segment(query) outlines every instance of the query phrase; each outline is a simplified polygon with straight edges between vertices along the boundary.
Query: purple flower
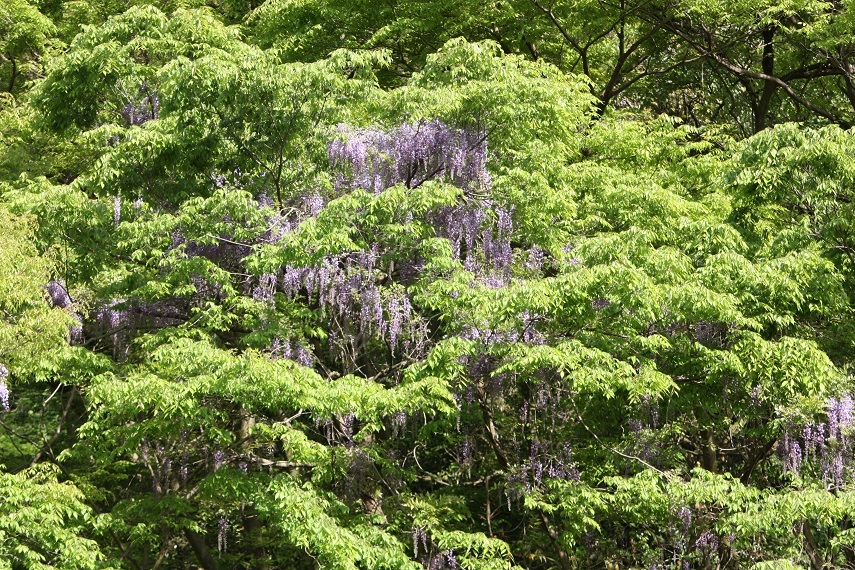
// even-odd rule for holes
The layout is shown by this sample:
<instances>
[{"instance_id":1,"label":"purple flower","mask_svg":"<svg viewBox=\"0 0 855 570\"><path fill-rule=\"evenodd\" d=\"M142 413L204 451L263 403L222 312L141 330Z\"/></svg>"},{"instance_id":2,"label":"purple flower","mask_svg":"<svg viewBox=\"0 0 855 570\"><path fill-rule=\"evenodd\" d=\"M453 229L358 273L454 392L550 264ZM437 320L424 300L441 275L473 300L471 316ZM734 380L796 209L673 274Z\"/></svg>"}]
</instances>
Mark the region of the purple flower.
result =
<instances>
[{"instance_id":1,"label":"purple flower","mask_svg":"<svg viewBox=\"0 0 855 570\"><path fill-rule=\"evenodd\" d=\"M414 557L418 558L419 552L419 546L421 545L426 552L428 549L428 539L427 534L424 528L420 527L415 527L413 530L413 543Z\"/></svg>"},{"instance_id":2,"label":"purple flower","mask_svg":"<svg viewBox=\"0 0 855 570\"><path fill-rule=\"evenodd\" d=\"M692 519L692 511L688 506L684 506L677 510L677 516L681 519L684 532L688 532Z\"/></svg>"},{"instance_id":3,"label":"purple flower","mask_svg":"<svg viewBox=\"0 0 855 570\"><path fill-rule=\"evenodd\" d=\"M533 246L529 251L526 263L526 268L532 271L541 271L545 258L545 251L537 246Z\"/></svg>"},{"instance_id":4,"label":"purple flower","mask_svg":"<svg viewBox=\"0 0 855 570\"><path fill-rule=\"evenodd\" d=\"M340 421L341 429L342 434L346 441L351 442L353 435L353 428L355 416L352 412L350 412L341 417Z\"/></svg>"},{"instance_id":5,"label":"purple flower","mask_svg":"<svg viewBox=\"0 0 855 570\"><path fill-rule=\"evenodd\" d=\"M298 343L294 343L291 353L291 358L296 362L302 366L311 368L314 362L312 354L302 345Z\"/></svg>"},{"instance_id":6,"label":"purple flower","mask_svg":"<svg viewBox=\"0 0 855 570\"><path fill-rule=\"evenodd\" d=\"M121 195L117 195L114 197L113 210L113 216L114 226L118 227L121 219Z\"/></svg>"},{"instance_id":7,"label":"purple flower","mask_svg":"<svg viewBox=\"0 0 855 570\"><path fill-rule=\"evenodd\" d=\"M460 456L461 464L467 468L467 472L471 475L471 469L473 461L473 450L470 439L466 437L463 442L460 449Z\"/></svg>"},{"instance_id":8,"label":"purple flower","mask_svg":"<svg viewBox=\"0 0 855 570\"><path fill-rule=\"evenodd\" d=\"M391 415L390 422L394 429L395 433L402 429L406 426L407 420L407 413L402 410L398 411Z\"/></svg>"},{"instance_id":9,"label":"purple flower","mask_svg":"<svg viewBox=\"0 0 855 570\"><path fill-rule=\"evenodd\" d=\"M790 437L789 427L785 432L781 442L781 448L780 452L782 456L784 470L799 473L801 469L803 457L801 447L797 439Z\"/></svg>"},{"instance_id":10,"label":"purple flower","mask_svg":"<svg viewBox=\"0 0 855 570\"><path fill-rule=\"evenodd\" d=\"M754 407L759 407L763 405L764 401L761 395L762 390L759 385L753 387L750 393L751 405Z\"/></svg>"},{"instance_id":11,"label":"purple flower","mask_svg":"<svg viewBox=\"0 0 855 570\"><path fill-rule=\"evenodd\" d=\"M490 289L500 289L504 287L507 283L504 276L493 274L486 277L483 281L484 285Z\"/></svg>"},{"instance_id":12,"label":"purple flower","mask_svg":"<svg viewBox=\"0 0 855 570\"><path fill-rule=\"evenodd\" d=\"M324 207L324 200L318 193L314 193L304 198L304 205L306 209L311 217L316 217Z\"/></svg>"},{"instance_id":13,"label":"purple flower","mask_svg":"<svg viewBox=\"0 0 855 570\"><path fill-rule=\"evenodd\" d=\"M713 534L706 530L696 541L695 546L700 549L705 550L714 551L718 549L718 545L719 541L717 536Z\"/></svg>"},{"instance_id":14,"label":"purple flower","mask_svg":"<svg viewBox=\"0 0 855 570\"><path fill-rule=\"evenodd\" d=\"M849 395L846 395L841 398L830 398L827 405L830 432L829 437L836 438L842 437L843 431L852 425L853 417L853 401Z\"/></svg>"},{"instance_id":15,"label":"purple flower","mask_svg":"<svg viewBox=\"0 0 855 570\"><path fill-rule=\"evenodd\" d=\"M221 517L218 524L218 549L220 553L224 552L227 548L227 535L229 527L229 522L227 518Z\"/></svg>"},{"instance_id":16,"label":"purple flower","mask_svg":"<svg viewBox=\"0 0 855 570\"><path fill-rule=\"evenodd\" d=\"M5 411L9 411L10 407L10 392L4 378L8 377L8 371L4 365L0 364L0 407Z\"/></svg>"},{"instance_id":17,"label":"purple flower","mask_svg":"<svg viewBox=\"0 0 855 570\"><path fill-rule=\"evenodd\" d=\"M404 124L397 128L386 131L375 128L353 130L343 125L339 127L340 137L330 143L327 151L332 166L344 167L348 172L339 176L336 182L338 188L358 187L378 193L399 183L411 187L417 187L427 180L436 179L445 180L464 189L476 189L489 187L490 177L486 170L486 133L469 129L452 129L440 121L435 121Z\"/></svg>"},{"instance_id":18,"label":"purple flower","mask_svg":"<svg viewBox=\"0 0 855 570\"><path fill-rule=\"evenodd\" d=\"M363 326L369 329L373 328L382 329L385 322L383 317L383 313L380 296L380 292L377 287L372 284L363 291L361 297L361 301L360 320Z\"/></svg>"},{"instance_id":19,"label":"purple flower","mask_svg":"<svg viewBox=\"0 0 855 570\"><path fill-rule=\"evenodd\" d=\"M277 276L272 273L265 273L260 277L258 286L253 289L252 296L254 300L262 302L272 306L277 283Z\"/></svg>"},{"instance_id":20,"label":"purple flower","mask_svg":"<svg viewBox=\"0 0 855 570\"><path fill-rule=\"evenodd\" d=\"M158 94L150 90L144 82L140 87L137 98L129 98L128 102L121 108L120 114L128 126L138 126L150 121L158 118L160 105Z\"/></svg>"},{"instance_id":21,"label":"purple flower","mask_svg":"<svg viewBox=\"0 0 855 570\"><path fill-rule=\"evenodd\" d=\"M65 309L72 308L72 301L65 287L61 282L55 281L49 281L46 287L47 292L51 299L53 306Z\"/></svg>"},{"instance_id":22,"label":"purple flower","mask_svg":"<svg viewBox=\"0 0 855 570\"><path fill-rule=\"evenodd\" d=\"M498 206L495 210L497 216L498 230L500 235L507 236L512 233L513 225L512 217L513 207L506 209Z\"/></svg>"}]
</instances>

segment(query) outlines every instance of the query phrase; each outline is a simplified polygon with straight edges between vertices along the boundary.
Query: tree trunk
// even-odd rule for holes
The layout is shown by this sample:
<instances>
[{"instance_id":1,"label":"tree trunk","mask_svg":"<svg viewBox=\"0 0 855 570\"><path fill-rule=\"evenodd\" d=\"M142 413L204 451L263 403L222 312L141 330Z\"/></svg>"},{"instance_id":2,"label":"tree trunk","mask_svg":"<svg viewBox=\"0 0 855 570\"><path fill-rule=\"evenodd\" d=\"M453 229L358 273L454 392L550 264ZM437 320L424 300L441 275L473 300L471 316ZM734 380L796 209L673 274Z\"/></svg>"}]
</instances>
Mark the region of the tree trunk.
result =
<instances>
[{"instance_id":1,"label":"tree trunk","mask_svg":"<svg viewBox=\"0 0 855 570\"><path fill-rule=\"evenodd\" d=\"M763 88L761 92L759 100L754 111L754 129L755 133L764 130L768 125L768 117L771 101L779 85L768 79L763 81ZM768 76L774 76L774 43L773 45L775 30L772 28L767 28L762 33L763 43L762 69L764 74Z\"/></svg>"},{"instance_id":2,"label":"tree trunk","mask_svg":"<svg viewBox=\"0 0 855 570\"><path fill-rule=\"evenodd\" d=\"M211 554L202 535L189 529L185 529L185 535L195 554L200 564L204 570L220 570L216 560Z\"/></svg>"}]
</instances>

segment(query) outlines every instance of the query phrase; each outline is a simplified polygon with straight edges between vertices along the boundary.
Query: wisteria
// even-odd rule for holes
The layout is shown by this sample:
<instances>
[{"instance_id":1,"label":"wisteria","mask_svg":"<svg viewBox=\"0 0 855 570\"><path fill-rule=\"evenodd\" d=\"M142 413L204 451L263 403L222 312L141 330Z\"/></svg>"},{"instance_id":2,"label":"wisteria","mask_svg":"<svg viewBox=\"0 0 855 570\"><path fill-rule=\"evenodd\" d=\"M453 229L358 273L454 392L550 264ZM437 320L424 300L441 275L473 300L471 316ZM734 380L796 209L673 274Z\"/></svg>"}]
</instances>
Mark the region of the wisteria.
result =
<instances>
[{"instance_id":1,"label":"wisteria","mask_svg":"<svg viewBox=\"0 0 855 570\"><path fill-rule=\"evenodd\" d=\"M324 199L317 193L313 193L303 199L303 204L305 209L309 216L316 217L324 207Z\"/></svg>"},{"instance_id":2,"label":"wisteria","mask_svg":"<svg viewBox=\"0 0 855 570\"><path fill-rule=\"evenodd\" d=\"M217 535L218 539L218 550L221 554L227 550L227 542L229 526L229 520L225 517L221 517L218 523L218 531Z\"/></svg>"},{"instance_id":3,"label":"wisteria","mask_svg":"<svg viewBox=\"0 0 855 570\"><path fill-rule=\"evenodd\" d=\"M121 207L122 199L120 194L118 194L114 197L113 204L113 222L115 227L118 227L121 221Z\"/></svg>"},{"instance_id":4,"label":"wisteria","mask_svg":"<svg viewBox=\"0 0 855 570\"><path fill-rule=\"evenodd\" d=\"M486 133L469 129L455 130L438 121L403 126L387 131L374 128L360 130L340 127L341 136L329 145L330 164L343 170L338 176L337 185L340 189L363 188L378 193L396 184L415 187L430 179L444 180L466 191L489 190L490 176L486 168ZM465 268L480 275L488 287L501 287L507 284L510 276L509 267L513 259L510 239L513 231L512 208L506 208L485 197L485 192L478 192L479 198L461 204L440 209L429 218L438 236L450 239L455 258L462 261Z\"/></svg>"},{"instance_id":5,"label":"wisteria","mask_svg":"<svg viewBox=\"0 0 855 570\"><path fill-rule=\"evenodd\" d=\"M274 359L290 359L305 367L311 367L313 363L313 357L311 352L304 346L301 343L290 340L286 341L279 338L275 338L269 349L270 357Z\"/></svg>"},{"instance_id":6,"label":"wisteria","mask_svg":"<svg viewBox=\"0 0 855 570\"><path fill-rule=\"evenodd\" d=\"M528 270L535 271L539 271L542 269L546 256L546 251L537 246L533 246L529 251L525 265Z\"/></svg>"},{"instance_id":7,"label":"wisteria","mask_svg":"<svg viewBox=\"0 0 855 570\"><path fill-rule=\"evenodd\" d=\"M177 325L185 321L189 312L190 300L182 298L172 298L156 301L138 301L113 300L95 309L92 314L94 318L84 323L85 338L93 340L100 345L105 344L110 345L116 358L120 357L126 353L129 340L142 332Z\"/></svg>"},{"instance_id":8,"label":"wisteria","mask_svg":"<svg viewBox=\"0 0 855 570\"><path fill-rule=\"evenodd\" d=\"M360 330L374 334L387 340L393 351L397 349L403 333L408 332L411 339L419 334L419 329L414 320L416 316L409 298L403 290L391 291L378 287L375 275L376 265L379 257L376 249L327 258L316 265L307 267L286 266L282 273L279 287L288 298L293 299L300 295L305 295L309 301L316 301L322 310L334 317L358 324ZM262 298L264 294L259 287L258 296Z\"/></svg>"},{"instance_id":9,"label":"wisteria","mask_svg":"<svg viewBox=\"0 0 855 570\"><path fill-rule=\"evenodd\" d=\"M709 348L723 348L727 341L727 335L731 327L727 323L701 321L691 326L696 341L701 344Z\"/></svg>"},{"instance_id":10,"label":"wisteria","mask_svg":"<svg viewBox=\"0 0 855 570\"><path fill-rule=\"evenodd\" d=\"M692 510L687 506L683 506L676 510L676 514L681 521L682 529L683 533L688 533L691 525L692 519Z\"/></svg>"},{"instance_id":11,"label":"wisteria","mask_svg":"<svg viewBox=\"0 0 855 570\"><path fill-rule=\"evenodd\" d=\"M422 559L422 564L426 570L457 570L460 568L458 560L455 554L451 549L446 551L442 551L432 556L428 556Z\"/></svg>"},{"instance_id":12,"label":"wisteria","mask_svg":"<svg viewBox=\"0 0 855 570\"><path fill-rule=\"evenodd\" d=\"M158 94L154 92L150 92L136 100L130 100L121 108L120 113L128 126L138 126L150 121L158 118L160 113L160 100ZM143 84L141 91L147 91L145 84Z\"/></svg>"},{"instance_id":13,"label":"wisteria","mask_svg":"<svg viewBox=\"0 0 855 570\"><path fill-rule=\"evenodd\" d=\"M719 544L719 540L718 536L708 531L706 531L699 536L695 543L696 547L703 550L714 551L718 549Z\"/></svg>"},{"instance_id":14,"label":"wisteria","mask_svg":"<svg viewBox=\"0 0 855 570\"><path fill-rule=\"evenodd\" d=\"M232 239L232 236L226 235L217 236L213 242L202 242L186 239L182 232L178 231L173 234L171 250L183 245L185 254L188 258L197 256L206 258L222 268L234 272L241 272L244 260L251 251L252 244L238 242Z\"/></svg>"},{"instance_id":15,"label":"wisteria","mask_svg":"<svg viewBox=\"0 0 855 570\"><path fill-rule=\"evenodd\" d=\"M581 475L572 459L572 451L569 444L565 443L556 449L549 441L542 439L533 439L530 445L529 457L511 473L507 478L506 494L509 502L520 498L536 489L542 488L545 482L551 479L574 480L578 481Z\"/></svg>"},{"instance_id":16,"label":"wisteria","mask_svg":"<svg viewBox=\"0 0 855 570\"><path fill-rule=\"evenodd\" d=\"M780 452L782 457L785 470L798 473L801 469L803 458L802 450L798 440L790 436L790 430L786 429L781 444Z\"/></svg>"},{"instance_id":17,"label":"wisteria","mask_svg":"<svg viewBox=\"0 0 855 570\"><path fill-rule=\"evenodd\" d=\"M413 556L418 559L419 555L419 549L421 545L422 551L425 552L428 550L428 538L427 533L425 529L421 527L415 527L413 530Z\"/></svg>"},{"instance_id":18,"label":"wisteria","mask_svg":"<svg viewBox=\"0 0 855 570\"><path fill-rule=\"evenodd\" d=\"M68 309L72 307L72 301L67 290L62 282L53 280L48 282L45 288L51 300L53 306L65 309Z\"/></svg>"},{"instance_id":19,"label":"wisteria","mask_svg":"<svg viewBox=\"0 0 855 570\"><path fill-rule=\"evenodd\" d=\"M338 482L337 486L342 496L350 500L356 500L370 494L371 484L371 472L373 467L373 463L370 457L365 451L354 445L349 441L348 447L345 453L345 474Z\"/></svg>"},{"instance_id":20,"label":"wisteria","mask_svg":"<svg viewBox=\"0 0 855 570\"><path fill-rule=\"evenodd\" d=\"M431 220L438 236L446 238L451 242L454 256L463 262L467 270L483 274L487 280L497 279L500 286L504 286L510 277L509 269L513 256L510 240L513 227L512 220L512 209L507 209L488 200L473 201L467 204L445 207L438 211Z\"/></svg>"},{"instance_id":21,"label":"wisteria","mask_svg":"<svg viewBox=\"0 0 855 570\"><path fill-rule=\"evenodd\" d=\"M273 307L273 301L278 282L277 275L273 273L264 273L259 278L258 285L252 290L252 299L263 302Z\"/></svg>"},{"instance_id":22,"label":"wisteria","mask_svg":"<svg viewBox=\"0 0 855 570\"><path fill-rule=\"evenodd\" d=\"M0 407L4 411L8 412L10 408L10 392L5 380L9 377L9 372L5 365L0 364Z\"/></svg>"},{"instance_id":23,"label":"wisteria","mask_svg":"<svg viewBox=\"0 0 855 570\"><path fill-rule=\"evenodd\" d=\"M471 128L455 129L438 120L403 125L389 130L382 130L377 128L355 129L343 125L339 127L340 136L330 144L328 151L331 166L348 169L348 173L340 173L336 183L339 188L357 187L378 193L399 183L413 188L431 179L445 180L467 190L478 190L489 187L490 177L486 170L487 152L486 131Z\"/></svg>"},{"instance_id":24,"label":"wisteria","mask_svg":"<svg viewBox=\"0 0 855 570\"><path fill-rule=\"evenodd\" d=\"M855 443L853 431L855 424L855 402L849 393L838 397L829 398L826 405L826 422L808 422L802 429L800 434L794 433L793 426L788 426L778 443L781 460L785 470L803 475L808 464L818 468L818 474L827 488L840 488L850 479L855 462Z\"/></svg>"},{"instance_id":25,"label":"wisteria","mask_svg":"<svg viewBox=\"0 0 855 570\"><path fill-rule=\"evenodd\" d=\"M471 478L471 472L474 456L472 442L470 438L466 437L461 444L459 452L459 461L467 470L467 476Z\"/></svg>"}]
</instances>

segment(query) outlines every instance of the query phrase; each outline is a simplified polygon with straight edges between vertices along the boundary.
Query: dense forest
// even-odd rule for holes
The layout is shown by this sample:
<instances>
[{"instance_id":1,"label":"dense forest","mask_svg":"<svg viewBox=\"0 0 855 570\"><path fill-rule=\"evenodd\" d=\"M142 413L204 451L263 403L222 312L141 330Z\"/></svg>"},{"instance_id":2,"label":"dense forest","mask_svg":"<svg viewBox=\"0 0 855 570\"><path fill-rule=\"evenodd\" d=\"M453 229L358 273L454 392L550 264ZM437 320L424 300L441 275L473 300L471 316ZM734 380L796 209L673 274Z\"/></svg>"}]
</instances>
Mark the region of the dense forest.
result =
<instances>
[{"instance_id":1,"label":"dense forest","mask_svg":"<svg viewBox=\"0 0 855 570\"><path fill-rule=\"evenodd\" d=\"M855 130L855 0L1 0L0 5L0 569L420 569L855 569Z\"/></svg>"}]
</instances>

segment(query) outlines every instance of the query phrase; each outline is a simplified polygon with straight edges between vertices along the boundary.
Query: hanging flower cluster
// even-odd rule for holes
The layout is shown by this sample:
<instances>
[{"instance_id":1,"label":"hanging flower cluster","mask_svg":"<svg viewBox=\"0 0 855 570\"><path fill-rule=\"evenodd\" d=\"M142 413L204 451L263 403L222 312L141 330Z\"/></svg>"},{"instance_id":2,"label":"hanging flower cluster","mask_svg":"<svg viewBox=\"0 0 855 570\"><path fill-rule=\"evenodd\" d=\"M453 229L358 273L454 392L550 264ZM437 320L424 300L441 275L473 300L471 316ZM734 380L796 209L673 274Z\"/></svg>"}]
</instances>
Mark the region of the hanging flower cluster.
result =
<instances>
[{"instance_id":1,"label":"hanging flower cluster","mask_svg":"<svg viewBox=\"0 0 855 570\"><path fill-rule=\"evenodd\" d=\"M817 465L824 485L828 488L841 488L852 475L855 464L855 438L853 432L855 421L855 401L849 394L838 398L830 398L826 405L826 422L811 422L805 425L800 438L788 428L779 442L779 453L786 471L801 473L808 462Z\"/></svg>"},{"instance_id":2,"label":"hanging flower cluster","mask_svg":"<svg viewBox=\"0 0 855 570\"><path fill-rule=\"evenodd\" d=\"M331 165L335 167L347 167L350 176L340 173L335 183L340 188L362 188L378 194L384 190L399 183L411 188L416 187L431 179L443 180L466 190L478 190L489 187L490 179L486 169L487 149L485 131L471 128L455 129L438 120L408 124L389 130L375 128L361 129L352 129L344 125L339 126L340 136L329 146L328 153Z\"/></svg>"}]
</instances>

